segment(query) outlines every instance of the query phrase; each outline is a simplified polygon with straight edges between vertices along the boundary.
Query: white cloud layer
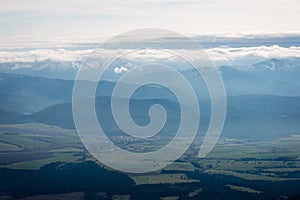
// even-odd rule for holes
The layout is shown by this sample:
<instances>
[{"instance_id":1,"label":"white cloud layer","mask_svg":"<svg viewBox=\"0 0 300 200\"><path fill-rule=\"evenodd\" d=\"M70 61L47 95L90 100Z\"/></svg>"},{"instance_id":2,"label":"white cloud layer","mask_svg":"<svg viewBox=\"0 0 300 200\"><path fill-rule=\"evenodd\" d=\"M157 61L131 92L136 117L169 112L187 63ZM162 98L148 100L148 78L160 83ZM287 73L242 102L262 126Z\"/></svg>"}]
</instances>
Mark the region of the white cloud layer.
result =
<instances>
[{"instance_id":1,"label":"white cloud layer","mask_svg":"<svg viewBox=\"0 0 300 200\"><path fill-rule=\"evenodd\" d=\"M296 57L300 57L300 47L293 47L295 46L287 47L281 47L277 45L272 45L274 46L262 46L252 47L230 48L216 48L208 49L207 52L211 59L215 61L230 60L238 59L246 57L252 57L273 58L283 58Z\"/></svg>"},{"instance_id":2,"label":"white cloud layer","mask_svg":"<svg viewBox=\"0 0 300 200\"><path fill-rule=\"evenodd\" d=\"M37 50L32 50L19 52L1 51L0 52L0 63L6 63L27 62L34 62L45 61L50 60L48 61L65 62L70 62L77 61L81 59L85 56L92 52L92 50L76 50L70 51L72 50L59 49L55 50L49 49L39 49Z\"/></svg>"},{"instance_id":3,"label":"white cloud layer","mask_svg":"<svg viewBox=\"0 0 300 200\"><path fill-rule=\"evenodd\" d=\"M17 64L19 69L23 66L28 68L31 63L48 61L61 63L68 62L81 62L83 58L88 56L94 51L91 49L84 50L48 49L39 49L37 50L33 50L18 52L4 51L0 51L0 64L10 63L13 64ZM213 61L225 61L239 59L245 59L253 57L268 59L271 58L283 58L300 57L300 47L283 47L275 45L276 46L266 46L248 47L236 48L222 47L206 49L205 51ZM179 60L176 56L167 51L151 50L143 50L139 51L133 51L125 58L134 61L154 62L157 61L169 61L171 62ZM98 49L96 57L102 60L108 57L118 57L129 51L126 49L111 50L103 49ZM176 49L174 50L177 55L183 54L190 54L197 58L197 55L203 55L196 50ZM115 73L120 73L128 69L123 66L122 67L115 69Z\"/></svg>"}]
</instances>

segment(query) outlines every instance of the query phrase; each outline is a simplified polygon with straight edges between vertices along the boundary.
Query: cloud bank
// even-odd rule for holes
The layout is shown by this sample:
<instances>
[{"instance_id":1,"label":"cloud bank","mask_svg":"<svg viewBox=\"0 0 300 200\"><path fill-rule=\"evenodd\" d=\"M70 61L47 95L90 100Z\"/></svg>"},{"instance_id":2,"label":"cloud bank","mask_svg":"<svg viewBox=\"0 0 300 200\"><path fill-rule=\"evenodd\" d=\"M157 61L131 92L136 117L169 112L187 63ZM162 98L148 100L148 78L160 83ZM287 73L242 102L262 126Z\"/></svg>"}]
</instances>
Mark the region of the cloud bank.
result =
<instances>
[{"instance_id":1,"label":"cloud bank","mask_svg":"<svg viewBox=\"0 0 300 200\"><path fill-rule=\"evenodd\" d=\"M0 65L7 64L11 64L12 67L20 68L24 67L29 68L31 63L42 62L67 63L74 62L78 64L85 58L93 54L94 50L92 49L78 50L56 49L38 49L36 50L31 50L19 52L5 51L0 51ZM290 46L292 47L283 47L275 45L273 46L266 46L246 47L236 48L224 47L210 48L205 50L212 61L225 61L239 59L246 59L251 57L268 59L273 58L289 58L300 57L300 47ZM96 57L102 60L106 59L108 57L116 57L121 56L125 53L130 52L126 57L128 62L133 61L154 62L165 61L174 62L180 59L169 51L161 51L152 49L148 50L144 50L134 51L126 49L109 50L105 49L97 49ZM182 53L187 53L192 55L197 58L198 53L200 56L202 53L196 50L178 49L173 49L174 53L178 55ZM123 66L115 69L115 73L119 73L124 72L127 68ZM198 58L201 59L201 56Z\"/></svg>"}]
</instances>

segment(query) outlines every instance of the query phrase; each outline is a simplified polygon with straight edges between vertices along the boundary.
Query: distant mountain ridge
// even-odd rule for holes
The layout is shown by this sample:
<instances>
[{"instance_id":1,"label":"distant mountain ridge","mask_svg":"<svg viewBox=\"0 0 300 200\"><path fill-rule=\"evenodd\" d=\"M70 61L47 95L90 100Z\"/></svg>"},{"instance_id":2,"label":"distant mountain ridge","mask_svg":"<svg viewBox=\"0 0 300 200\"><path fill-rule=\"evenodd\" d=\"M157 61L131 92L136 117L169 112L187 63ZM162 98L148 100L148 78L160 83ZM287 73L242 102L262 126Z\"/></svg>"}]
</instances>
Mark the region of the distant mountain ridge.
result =
<instances>
[{"instance_id":1,"label":"distant mountain ridge","mask_svg":"<svg viewBox=\"0 0 300 200\"><path fill-rule=\"evenodd\" d=\"M300 78L299 80L300 68L297 59L273 59L252 65L247 68L242 68L231 66L222 66L219 68L223 79L228 99L227 116L223 134L225 136L237 138L257 138L280 137L299 133L300 127ZM14 123L37 122L61 126L67 128L74 128L71 105L73 84L73 80L51 79L42 77L30 76L22 74L0 73L0 123ZM158 97L165 104L172 114L171 121L175 124L169 126L168 133L171 133L176 128L175 123L178 119L176 113L177 102L172 93L165 88L158 86L148 85L143 87L132 97L134 101L133 111L138 123L147 124L149 119L146 114L149 104L154 103ZM192 70L188 70L181 73L191 82L193 87L197 92L201 108L201 120L204 124L201 127L204 132L210 117L210 105L209 98L206 87L197 83L204 80L199 74ZM109 99L116 82L110 81L101 81L96 93L97 98L105 97L103 101L106 105L104 116L108 117L109 127L115 127L108 108L110 107ZM113 128L109 132L112 134L119 132L119 129ZM82 83L88 86L93 82L85 81ZM151 76L158 76L154 72ZM160 74L160 76L167 76L167 74Z\"/></svg>"},{"instance_id":2,"label":"distant mountain ridge","mask_svg":"<svg viewBox=\"0 0 300 200\"><path fill-rule=\"evenodd\" d=\"M234 67L232 66L221 66L220 69L228 95L235 95L258 94L268 95L291 96L300 96L300 81L299 77L300 71L300 58L293 58L289 59L272 59L262 62L247 66Z\"/></svg>"},{"instance_id":3,"label":"distant mountain ridge","mask_svg":"<svg viewBox=\"0 0 300 200\"><path fill-rule=\"evenodd\" d=\"M292 58L294 59L272 59L246 67L224 66L219 67L224 83L227 95L242 95L257 94L266 95L289 96L300 96L300 81L299 77L300 71L300 59ZM0 108L21 113L32 113L50 106L58 104L71 102L72 98L73 80L51 79L43 77L31 76L22 74L0 73ZM194 70L186 70L181 73L190 81L200 100L206 100L210 98L204 82L200 75ZM134 98L149 99L157 97L167 99L171 99L170 93L164 88L155 86L155 90L150 86L144 86L142 92ZM103 80L97 90L96 96L106 95L110 96L116 82L112 81ZM148 76L158 76L158 74L153 73ZM168 77L168 74L159 74L161 76ZM84 83L88 86L91 82L87 81Z\"/></svg>"},{"instance_id":4,"label":"distant mountain ridge","mask_svg":"<svg viewBox=\"0 0 300 200\"><path fill-rule=\"evenodd\" d=\"M273 58L273 59L268 60L251 65L253 68L253 70L264 70L281 71L293 69L297 67L298 69L300 66L300 58L296 58L284 59Z\"/></svg>"},{"instance_id":5,"label":"distant mountain ridge","mask_svg":"<svg viewBox=\"0 0 300 200\"><path fill-rule=\"evenodd\" d=\"M81 64L79 61L75 61L71 62L67 61L61 61L61 62L50 60L46 60L44 61L27 62L7 63L0 63L0 72L5 73L11 73L22 74L26 75L43 77L52 79L74 80L79 69ZM274 58L259 62L250 65L232 66L226 66L242 70L267 70L278 71L291 70L294 68L300 68L300 57L292 57L290 58ZM119 61L113 65L117 66L122 66L128 61L126 60L119 59ZM117 75L112 72L109 76L113 76ZM179 63L172 63L170 64L175 66ZM220 69L222 69L223 65L219 65ZM110 77L107 77L109 81Z\"/></svg>"},{"instance_id":6,"label":"distant mountain ridge","mask_svg":"<svg viewBox=\"0 0 300 200\"><path fill-rule=\"evenodd\" d=\"M300 126L300 97L285 97L265 95L243 95L241 96L229 96L227 103L227 115L222 136L231 138L252 139L260 139L284 137L294 134L299 134ZM70 129L75 129L73 119L71 102L52 106L38 112L28 115L23 115L3 110L0 110L0 123L19 123L36 122L59 126ZM140 125L145 125L149 123L148 112L149 106L160 102L168 112L169 121L166 126L165 130L165 134L174 134L177 129L180 118L179 106L177 102L166 100L153 99L149 100L134 99L131 103L131 114L136 123ZM110 135L119 134L121 131L116 125L112 116L110 106L110 97L104 96L96 98L96 104L98 119L101 118L102 124ZM210 101L199 101L201 114L200 125L200 131L202 135L205 132L210 118Z\"/></svg>"}]
</instances>

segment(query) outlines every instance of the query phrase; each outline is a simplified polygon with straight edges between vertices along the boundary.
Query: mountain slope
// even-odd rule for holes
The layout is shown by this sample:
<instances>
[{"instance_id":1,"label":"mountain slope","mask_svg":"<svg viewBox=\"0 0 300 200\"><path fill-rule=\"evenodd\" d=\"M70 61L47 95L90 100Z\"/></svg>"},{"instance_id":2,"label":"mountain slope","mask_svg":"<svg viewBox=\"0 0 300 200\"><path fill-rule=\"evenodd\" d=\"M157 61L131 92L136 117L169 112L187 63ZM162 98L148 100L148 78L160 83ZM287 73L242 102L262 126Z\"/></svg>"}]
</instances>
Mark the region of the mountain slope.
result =
<instances>
[{"instance_id":1,"label":"mountain slope","mask_svg":"<svg viewBox=\"0 0 300 200\"><path fill-rule=\"evenodd\" d=\"M15 121L19 121L22 117L22 115L18 113L10 111L5 110L0 108L0 123L14 123Z\"/></svg>"},{"instance_id":2,"label":"mountain slope","mask_svg":"<svg viewBox=\"0 0 300 200\"><path fill-rule=\"evenodd\" d=\"M227 104L227 113L226 120L222 136L227 137L250 139L259 139L283 137L292 134L299 134L300 126L300 97L285 97L265 95L245 95L241 96L229 96ZM151 105L158 103L162 104L166 108L169 117L166 125L165 134L173 135L176 132L180 118L180 114L179 105L175 102L167 100L140 100L136 99L131 102L131 112L133 120L140 125L145 125L149 123L148 110ZM34 114L25 116L26 122L36 122L56 125L67 128L73 129L74 125L72 115L72 108L70 103L66 103L50 107ZM105 129L110 135L119 134L120 130L116 125L113 119L110 108L110 97L98 97L96 102L97 115ZM205 131L209 121L210 115L210 105L208 101L201 101L200 106L201 117L200 124L201 134Z\"/></svg>"},{"instance_id":3,"label":"mountain slope","mask_svg":"<svg viewBox=\"0 0 300 200\"><path fill-rule=\"evenodd\" d=\"M12 74L0 73L0 108L2 108L20 113L30 113L35 112L51 105L58 104L64 102L71 102L71 98L73 83L72 81L67 81L56 79L50 79L39 77L35 77L17 74Z\"/></svg>"}]
</instances>

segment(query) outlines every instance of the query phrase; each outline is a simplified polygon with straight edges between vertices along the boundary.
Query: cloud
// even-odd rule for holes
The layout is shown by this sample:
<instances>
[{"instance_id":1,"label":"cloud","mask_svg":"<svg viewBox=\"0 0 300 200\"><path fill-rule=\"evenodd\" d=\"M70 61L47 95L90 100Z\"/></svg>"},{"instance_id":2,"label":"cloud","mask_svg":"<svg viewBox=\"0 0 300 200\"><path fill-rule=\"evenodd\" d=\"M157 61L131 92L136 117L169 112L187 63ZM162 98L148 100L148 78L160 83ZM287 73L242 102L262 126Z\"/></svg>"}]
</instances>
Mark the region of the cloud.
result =
<instances>
[{"instance_id":1,"label":"cloud","mask_svg":"<svg viewBox=\"0 0 300 200\"><path fill-rule=\"evenodd\" d=\"M10 64L11 69L15 69L35 67L47 67L48 65L42 65L32 64L41 62L46 63L51 62L51 66L55 66L57 62L57 67L66 67L70 66L62 63L76 63L78 68L85 57L95 58L95 67L99 66L99 61L101 62L108 58L120 58L124 59L126 63L126 67L124 67L124 63L119 67L114 68L114 73L121 73L126 71L133 65L137 63L143 63L160 62L165 64L170 63L178 63L182 59L175 55L190 55L194 58L199 60L203 59L203 51L186 49L181 49L163 50L163 51L152 49L135 50L129 49L92 49L78 50L56 49L38 49L34 50L22 51L17 52L9 51L0 51L0 64ZM272 46L266 46L244 47L237 48L225 47L210 48L205 50L205 51L212 61L229 61L238 59L257 58L269 59L272 58L285 58L300 57L300 47L290 46L292 47L283 47L276 45Z\"/></svg>"},{"instance_id":2,"label":"cloud","mask_svg":"<svg viewBox=\"0 0 300 200\"><path fill-rule=\"evenodd\" d=\"M115 67L114 69L114 72L117 74L128 71L128 68L127 68L123 66L119 67Z\"/></svg>"},{"instance_id":3,"label":"cloud","mask_svg":"<svg viewBox=\"0 0 300 200\"><path fill-rule=\"evenodd\" d=\"M252 57L271 58L283 58L296 57L300 57L300 47L290 46L292 47L281 47L277 45L272 45L274 46L262 46L252 47L230 48L225 48L227 47L221 48L222 47L217 48L207 49L207 52L211 59L215 61L224 60L231 60L244 58L248 57Z\"/></svg>"},{"instance_id":4,"label":"cloud","mask_svg":"<svg viewBox=\"0 0 300 200\"><path fill-rule=\"evenodd\" d=\"M18 52L4 51L0 51L0 63L20 63L18 62L25 63L36 62L45 61L50 60L48 61L65 62L69 62L76 61L80 60L92 52L92 50L71 50L59 49L55 50L51 49L39 49L37 50L33 50Z\"/></svg>"}]
</instances>

